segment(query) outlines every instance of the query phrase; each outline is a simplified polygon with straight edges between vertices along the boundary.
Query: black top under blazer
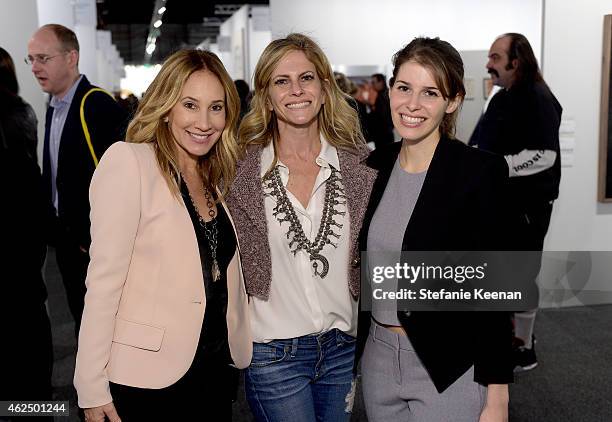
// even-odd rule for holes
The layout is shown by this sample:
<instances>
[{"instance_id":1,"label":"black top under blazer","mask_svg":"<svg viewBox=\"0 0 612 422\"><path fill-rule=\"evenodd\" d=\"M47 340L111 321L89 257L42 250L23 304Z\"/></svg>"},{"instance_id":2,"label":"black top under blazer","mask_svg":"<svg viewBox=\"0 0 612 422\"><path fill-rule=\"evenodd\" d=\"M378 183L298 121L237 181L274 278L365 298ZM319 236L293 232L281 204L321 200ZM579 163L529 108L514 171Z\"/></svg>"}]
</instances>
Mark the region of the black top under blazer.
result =
<instances>
[{"instance_id":1,"label":"black top under blazer","mask_svg":"<svg viewBox=\"0 0 612 422\"><path fill-rule=\"evenodd\" d=\"M404 234L402 251L448 251L509 250L510 246L505 244L509 227L505 201L507 196L508 168L502 157L470 147L459 141L442 137L437 146L418 199ZM416 312L398 312L398 318L404 328L417 354L439 392L444 391L473 365L475 381L481 384L506 384L513 381L512 348L512 327L509 312ZM360 236L361 250L366 251L369 225L383 195L402 144L398 142L373 151L368 160L368 165L379 171L373 189ZM358 335L358 358L363 351L371 322L370 312L360 312Z\"/></svg>"},{"instance_id":2,"label":"black top under blazer","mask_svg":"<svg viewBox=\"0 0 612 422\"><path fill-rule=\"evenodd\" d=\"M88 195L90 183L95 167L83 130L80 117L80 107L82 99L89 90L95 87L83 76L77 87L67 115L61 136L58 158L56 181L58 196L58 215L60 224L71 238L71 241L88 248L90 243L89 200ZM84 116L91 137L91 141L98 160L112 143L124 140L128 119L127 112L118 105L108 94L96 90L85 101ZM48 107L46 115L45 133L43 153L43 181L49 209L49 217L53 222L52 187L49 145L49 137L54 108ZM52 240L59 233L50 233Z\"/></svg>"}]
</instances>

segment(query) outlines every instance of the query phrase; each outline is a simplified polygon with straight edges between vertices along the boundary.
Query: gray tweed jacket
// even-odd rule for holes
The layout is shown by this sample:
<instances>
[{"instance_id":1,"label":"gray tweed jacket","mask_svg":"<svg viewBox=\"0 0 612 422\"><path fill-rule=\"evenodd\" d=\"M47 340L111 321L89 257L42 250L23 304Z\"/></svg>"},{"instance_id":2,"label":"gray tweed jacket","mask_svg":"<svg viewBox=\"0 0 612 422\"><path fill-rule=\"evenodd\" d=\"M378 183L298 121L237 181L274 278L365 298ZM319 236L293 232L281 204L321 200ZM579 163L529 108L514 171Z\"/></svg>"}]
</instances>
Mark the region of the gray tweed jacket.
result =
<instances>
[{"instance_id":1,"label":"gray tweed jacket","mask_svg":"<svg viewBox=\"0 0 612 422\"><path fill-rule=\"evenodd\" d=\"M267 300L270 292L272 263L269 245L267 239L267 222L265 214L263 190L261 180L261 146L252 146L248 150L244 158L238 162L237 174L226 200L236 227L240 244L240 251L247 292L251 295ZM347 198L347 203L350 219L350 232L351 252L347 263L349 270L348 286L353 296L358 297L360 290L360 256L358 237L377 171L367 167L363 161L367 157L367 153L353 153L339 149L338 153L342 180Z\"/></svg>"}]
</instances>

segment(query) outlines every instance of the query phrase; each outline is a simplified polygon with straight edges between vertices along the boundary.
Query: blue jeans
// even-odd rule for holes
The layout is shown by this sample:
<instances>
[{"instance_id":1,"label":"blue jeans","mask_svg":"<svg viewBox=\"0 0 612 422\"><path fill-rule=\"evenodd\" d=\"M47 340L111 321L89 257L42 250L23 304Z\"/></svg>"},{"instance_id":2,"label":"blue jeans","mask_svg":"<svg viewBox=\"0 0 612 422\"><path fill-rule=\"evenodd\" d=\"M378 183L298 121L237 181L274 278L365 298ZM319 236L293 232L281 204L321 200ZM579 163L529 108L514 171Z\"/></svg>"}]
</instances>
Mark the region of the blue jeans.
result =
<instances>
[{"instance_id":1,"label":"blue jeans","mask_svg":"<svg viewBox=\"0 0 612 422\"><path fill-rule=\"evenodd\" d=\"M291 339L276 340L269 343L254 343L252 362L245 372L245 387L247 400L256 420L260 422L341 422L350 420L352 401L348 399L353 377L353 366L356 338L334 329L322 334L304 336Z\"/></svg>"}]
</instances>

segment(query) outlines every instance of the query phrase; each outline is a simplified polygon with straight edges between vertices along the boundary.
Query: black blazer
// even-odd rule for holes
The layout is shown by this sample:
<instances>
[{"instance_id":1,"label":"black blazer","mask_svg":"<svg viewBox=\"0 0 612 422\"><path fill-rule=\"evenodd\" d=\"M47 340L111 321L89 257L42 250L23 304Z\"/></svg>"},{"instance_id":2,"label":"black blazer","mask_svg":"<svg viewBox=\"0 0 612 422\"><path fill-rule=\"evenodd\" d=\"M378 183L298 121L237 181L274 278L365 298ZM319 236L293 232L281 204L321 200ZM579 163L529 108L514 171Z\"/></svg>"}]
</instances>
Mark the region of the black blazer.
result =
<instances>
[{"instance_id":1,"label":"black blazer","mask_svg":"<svg viewBox=\"0 0 612 422\"><path fill-rule=\"evenodd\" d=\"M88 190L95 166L86 141L80 118L80 106L83 96L93 87L84 75L77 88L68 112L61 136L58 158L58 166L56 179L58 195L58 210L59 224L78 245L88 248L90 243L89 224L89 207ZM128 121L127 113L107 94L97 91L87 97L84 110L85 119L98 160L112 143L123 140ZM49 149L49 137L54 108L48 107L46 115L44 148L43 149L43 180L45 193L52 213L52 186Z\"/></svg>"},{"instance_id":2,"label":"black blazer","mask_svg":"<svg viewBox=\"0 0 612 422\"><path fill-rule=\"evenodd\" d=\"M402 251L508 250L508 246L504 244L509 226L504 202L507 190L508 168L503 158L465 145L461 142L442 137L436 149L413 213L404 234ZM484 385L510 383L513 379L513 368L511 356L512 329L510 315L504 312L412 312L408 314L398 311L398 317L425 368L439 392L443 391L474 365L475 381ZM367 236L372 217L382 197L401 147L401 141L374 151L367 163L379 172L373 190L360 237L361 250L367 250ZM361 312L358 333L358 355L363 351L371 322L370 312Z\"/></svg>"}]
</instances>

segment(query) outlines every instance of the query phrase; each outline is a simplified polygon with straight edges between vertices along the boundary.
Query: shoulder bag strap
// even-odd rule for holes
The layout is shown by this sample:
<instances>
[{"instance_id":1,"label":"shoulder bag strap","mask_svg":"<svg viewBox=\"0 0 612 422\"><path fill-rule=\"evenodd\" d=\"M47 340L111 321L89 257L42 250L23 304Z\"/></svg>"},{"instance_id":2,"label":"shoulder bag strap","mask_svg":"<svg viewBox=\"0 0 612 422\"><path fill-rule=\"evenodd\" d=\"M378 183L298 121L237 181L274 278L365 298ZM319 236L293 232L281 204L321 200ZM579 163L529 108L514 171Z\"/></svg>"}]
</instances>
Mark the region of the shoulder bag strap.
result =
<instances>
[{"instance_id":1,"label":"shoulder bag strap","mask_svg":"<svg viewBox=\"0 0 612 422\"><path fill-rule=\"evenodd\" d=\"M85 102L88 96L92 93L98 91L105 93L114 99L113 95L106 91L100 88L91 88L83 97L81 101L80 108L80 118L85 138L88 145L89 150L95 166L96 168L98 164L98 159L94 150L87 124L85 120L84 109Z\"/></svg>"}]
</instances>

